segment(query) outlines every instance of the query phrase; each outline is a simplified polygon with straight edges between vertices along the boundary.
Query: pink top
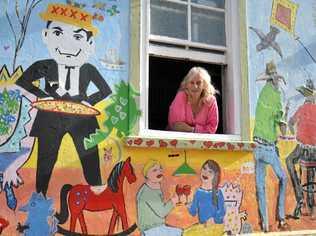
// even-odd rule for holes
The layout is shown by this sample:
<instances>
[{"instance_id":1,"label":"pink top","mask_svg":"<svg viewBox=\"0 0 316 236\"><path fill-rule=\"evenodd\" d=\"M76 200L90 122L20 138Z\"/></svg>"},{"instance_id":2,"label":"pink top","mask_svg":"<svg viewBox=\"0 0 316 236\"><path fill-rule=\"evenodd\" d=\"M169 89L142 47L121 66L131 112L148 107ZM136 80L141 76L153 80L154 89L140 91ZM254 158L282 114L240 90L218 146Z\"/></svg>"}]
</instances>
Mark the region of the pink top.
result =
<instances>
[{"instance_id":1,"label":"pink top","mask_svg":"<svg viewBox=\"0 0 316 236\"><path fill-rule=\"evenodd\" d=\"M195 117L194 117L191 106L188 101L186 93L183 91L178 92L169 109L169 113L168 120L169 127L173 126L175 122L184 122L191 126L195 127L195 132L198 133L211 133L211 134L215 133L218 125L218 108L216 98L212 97L210 104L203 104L201 110L197 113Z\"/></svg>"},{"instance_id":2,"label":"pink top","mask_svg":"<svg viewBox=\"0 0 316 236\"><path fill-rule=\"evenodd\" d=\"M297 123L296 131L296 135L297 141L301 142L303 144L316 146L316 134L315 136L316 130L316 104L306 103L299 107L299 108L291 119L292 122Z\"/></svg>"}]
</instances>

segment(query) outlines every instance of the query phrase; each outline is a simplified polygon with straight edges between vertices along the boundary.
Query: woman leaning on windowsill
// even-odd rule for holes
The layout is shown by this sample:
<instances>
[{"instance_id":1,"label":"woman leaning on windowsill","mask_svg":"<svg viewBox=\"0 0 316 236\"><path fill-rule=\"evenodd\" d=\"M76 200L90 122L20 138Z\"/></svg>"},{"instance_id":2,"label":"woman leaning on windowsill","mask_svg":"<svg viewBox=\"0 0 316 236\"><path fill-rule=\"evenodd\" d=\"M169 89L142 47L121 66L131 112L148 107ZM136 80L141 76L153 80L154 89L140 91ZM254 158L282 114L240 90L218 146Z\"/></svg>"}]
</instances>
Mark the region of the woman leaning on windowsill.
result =
<instances>
[{"instance_id":1,"label":"woman leaning on windowsill","mask_svg":"<svg viewBox=\"0 0 316 236\"><path fill-rule=\"evenodd\" d=\"M211 77L205 69L200 67L193 67L185 77L181 83L179 90L175 98L169 108L168 123L168 129L175 131L201 133L208 133L212 134L215 133L218 125L218 108L216 99L214 95L218 93L211 83Z\"/></svg>"}]
</instances>

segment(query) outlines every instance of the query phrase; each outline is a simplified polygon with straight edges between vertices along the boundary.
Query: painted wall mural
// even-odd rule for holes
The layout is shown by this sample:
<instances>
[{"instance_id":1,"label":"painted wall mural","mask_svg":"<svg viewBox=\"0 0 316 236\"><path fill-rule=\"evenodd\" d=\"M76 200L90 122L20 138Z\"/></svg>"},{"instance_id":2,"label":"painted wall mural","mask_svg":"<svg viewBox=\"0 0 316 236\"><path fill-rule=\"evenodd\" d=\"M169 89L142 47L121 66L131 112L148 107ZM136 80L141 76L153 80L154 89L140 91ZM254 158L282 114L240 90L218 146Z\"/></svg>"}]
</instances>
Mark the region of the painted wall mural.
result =
<instances>
[{"instance_id":1,"label":"painted wall mural","mask_svg":"<svg viewBox=\"0 0 316 236\"><path fill-rule=\"evenodd\" d=\"M315 229L316 207L314 203L315 185L314 177L316 168L315 139L316 121L315 117L316 105L315 75L316 66L315 55L315 28L314 21L316 1L274 0L261 2L249 0L248 5L248 37L249 45L248 49L249 61L250 107L252 122L252 136L256 144L254 152L257 200L258 204L260 225L262 231L271 231L271 226L276 225L279 230ZM274 190L279 198L272 198L268 186L277 180L279 187ZM278 180L265 177L270 166Z\"/></svg>"},{"instance_id":2,"label":"painted wall mural","mask_svg":"<svg viewBox=\"0 0 316 236\"><path fill-rule=\"evenodd\" d=\"M130 18L132 7L137 7L127 0L74 1L70 0L0 0L0 116L0 234L7 235L231 235L268 231L307 230L316 228L315 193L315 111L315 61L314 56L315 0L281 0L247 1L247 23L250 105L253 142L229 142L202 140L155 139L151 137L129 137L142 114L137 105L139 93L130 82L129 66L133 56L129 50L130 34Z\"/></svg>"},{"instance_id":3,"label":"painted wall mural","mask_svg":"<svg viewBox=\"0 0 316 236\"><path fill-rule=\"evenodd\" d=\"M81 1L30 1L13 1L1 0L1 9L0 22L3 27L0 34L1 41L0 66L1 64L0 79L0 176L1 192L4 197L1 209L1 231L10 224L12 228L9 234L40 235L54 235L62 221L55 211L56 198L51 198L52 192L57 190L51 180L56 178L58 167L64 167L62 172L76 168L84 178L76 184L83 182L94 194L99 196L100 190L107 185L105 175L108 170L101 170L105 162L117 163L121 168L122 146L120 139L130 133L140 114L135 102L134 97L139 95L128 82L129 67L129 47L125 42L129 42L129 1ZM8 214L10 210L14 212L21 211L26 212L28 216L25 222L18 220L13 221ZM74 227L78 217L84 233L86 233L82 212L78 215L72 216L70 230L75 231ZM118 167L112 170L114 180L110 180L109 186L113 192L117 192ZM27 197L23 198L15 192L28 185ZM113 233L117 218L114 214L109 232ZM21 174L27 167L30 171L30 176ZM111 196L113 200L121 201L118 207L122 207L122 199ZM111 158L112 148L116 150L116 158ZM127 222L125 213L124 229L126 230ZM124 164L124 175L128 169ZM93 204L99 204L92 199ZM74 207L79 200L75 200Z\"/></svg>"}]
</instances>

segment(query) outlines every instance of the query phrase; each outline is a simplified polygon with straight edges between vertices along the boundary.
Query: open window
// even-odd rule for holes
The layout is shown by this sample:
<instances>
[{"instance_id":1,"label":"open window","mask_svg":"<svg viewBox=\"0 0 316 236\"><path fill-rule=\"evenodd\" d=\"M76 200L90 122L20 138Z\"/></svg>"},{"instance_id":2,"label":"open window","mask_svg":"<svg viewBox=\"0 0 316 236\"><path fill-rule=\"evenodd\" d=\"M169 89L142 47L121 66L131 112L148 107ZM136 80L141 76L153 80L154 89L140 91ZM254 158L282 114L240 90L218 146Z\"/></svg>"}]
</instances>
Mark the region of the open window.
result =
<instances>
[{"instance_id":1,"label":"open window","mask_svg":"<svg viewBox=\"0 0 316 236\"><path fill-rule=\"evenodd\" d=\"M213 85L219 90L220 94L216 95L219 111L219 125L216 133L223 134L222 103L222 99L221 95L222 91L221 87L223 65L209 64L185 60L173 59L154 56L149 56L149 81L148 112L148 128L151 130L166 130L168 119L168 115L169 107L175 96L182 80L189 70L194 66L200 66L206 69L211 76Z\"/></svg>"},{"instance_id":2,"label":"open window","mask_svg":"<svg viewBox=\"0 0 316 236\"><path fill-rule=\"evenodd\" d=\"M239 22L239 1L233 0L150 0L141 2L141 68L140 88L141 94L140 104L143 115L140 124L139 134L143 136L158 136L171 137L175 136L182 137L217 137L229 140L241 140L241 92ZM212 78L212 83L220 93L216 98L219 106L220 122L216 134L210 134L206 135L166 131L169 107L183 78L192 66L202 66L208 71Z\"/></svg>"}]
</instances>

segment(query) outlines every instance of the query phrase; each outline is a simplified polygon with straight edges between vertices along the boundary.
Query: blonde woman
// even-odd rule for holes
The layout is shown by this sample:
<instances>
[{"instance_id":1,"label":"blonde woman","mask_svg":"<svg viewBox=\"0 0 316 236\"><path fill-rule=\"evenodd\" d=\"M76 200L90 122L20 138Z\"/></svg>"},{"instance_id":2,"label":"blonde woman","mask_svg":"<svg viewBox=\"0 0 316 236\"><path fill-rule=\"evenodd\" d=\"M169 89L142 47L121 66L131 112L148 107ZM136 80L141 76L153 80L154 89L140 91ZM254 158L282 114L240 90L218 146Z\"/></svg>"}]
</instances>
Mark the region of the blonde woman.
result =
<instances>
[{"instance_id":1,"label":"blonde woman","mask_svg":"<svg viewBox=\"0 0 316 236\"><path fill-rule=\"evenodd\" d=\"M170 130L185 132L204 133L208 133L212 134L215 133L218 125L218 108L216 99L214 95L218 92L211 83L211 77L205 69L200 67L192 67L181 83L179 90L169 109L168 124Z\"/></svg>"}]
</instances>

